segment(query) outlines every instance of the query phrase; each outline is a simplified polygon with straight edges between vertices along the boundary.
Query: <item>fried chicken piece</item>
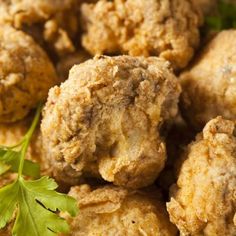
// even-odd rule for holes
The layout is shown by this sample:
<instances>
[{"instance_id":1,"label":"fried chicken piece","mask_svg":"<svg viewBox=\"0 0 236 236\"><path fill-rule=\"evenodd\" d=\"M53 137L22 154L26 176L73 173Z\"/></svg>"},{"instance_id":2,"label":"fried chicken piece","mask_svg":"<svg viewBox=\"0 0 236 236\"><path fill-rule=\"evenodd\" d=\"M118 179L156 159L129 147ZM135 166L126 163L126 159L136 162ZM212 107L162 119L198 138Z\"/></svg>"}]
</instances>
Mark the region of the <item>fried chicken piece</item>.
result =
<instances>
[{"instance_id":1,"label":"fried chicken piece","mask_svg":"<svg viewBox=\"0 0 236 236\"><path fill-rule=\"evenodd\" d=\"M51 49L55 53L60 56L63 56L64 54L73 52L75 50L75 46L73 42L73 39L76 35L78 31L78 9L79 1L75 0L33 0L11 0L7 1L0 1L0 21L5 23L9 23L16 28L25 31L33 36L37 42L46 47Z\"/></svg>"},{"instance_id":2,"label":"fried chicken piece","mask_svg":"<svg viewBox=\"0 0 236 236\"><path fill-rule=\"evenodd\" d=\"M163 124L169 124L174 118L178 110L177 106L180 87L170 68L170 64L165 60L153 57L148 58L127 56L111 57L102 56L73 67L70 72L69 79L60 86L50 90L48 100L43 113L43 118L41 127L44 147L54 169L61 171L69 166L68 174L72 174L72 167L77 175L89 173L95 176L101 176L105 180L118 185L137 188L152 184L164 166L166 157L165 144L159 132Z\"/></svg>"},{"instance_id":3,"label":"fried chicken piece","mask_svg":"<svg viewBox=\"0 0 236 236\"><path fill-rule=\"evenodd\" d=\"M199 42L199 32L198 28L202 21L199 13L190 1L182 0L178 0L174 1L166 0L159 1L155 0L129 0L125 1L117 0L110 1L106 0L100 0L95 4L82 4L81 9L82 20L84 28L82 43L85 48L92 54L128 54L134 56L159 56L170 61L175 68L181 68L185 67L193 55L194 51L197 47Z\"/></svg>"},{"instance_id":4,"label":"fried chicken piece","mask_svg":"<svg viewBox=\"0 0 236 236\"><path fill-rule=\"evenodd\" d=\"M64 57L58 62L56 67L57 71L57 73L61 81L65 81L68 77L69 73L69 71L74 65L79 64L91 58L91 56L84 50L78 50L77 52L70 54L65 57Z\"/></svg>"},{"instance_id":5,"label":"fried chicken piece","mask_svg":"<svg viewBox=\"0 0 236 236\"><path fill-rule=\"evenodd\" d=\"M49 88L55 85L58 80L53 66L44 51L36 44L32 38L24 33L6 25L1 25L0 30L0 41L1 45L0 52L0 122L13 122L21 119L27 115L32 108L36 107L39 102L46 100L47 95Z\"/></svg>"},{"instance_id":6,"label":"fried chicken piece","mask_svg":"<svg viewBox=\"0 0 236 236\"><path fill-rule=\"evenodd\" d=\"M181 106L182 114L189 124L200 130L209 120L214 118L219 115L220 115L228 119L236 119L236 43L236 30L228 30L220 33L210 42L200 54L193 65L181 75L181 83L183 91L180 104Z\"/></svg>"},{"instance_id":7,"label":"fried chicken piece","mask_svg":"<svg viewBox=\"0 0 236 236\"><path fill-rule=\"evenodd\" d=\"M236 234L236 181L236 121L225 120L221 117L218 117L208 122L203 131L203 133L198 135L195 142L191 143L184 154L186 159L181 167L177 184L172 187L171 194L171 200L167 205L167 209L170 215L171 220L179 229L182 235L188 235L197 236L201 235L208 236L235 236Z\"/></svg>"},{"instance_id":8,"label":"fried chicken piece","mask_svg":"<svg viewBox=\"0 0 236 236\"><path fill-rule=\"evenodd\" d=\"M80 212L77 217L74 218L67 216L67 220L71 227L71 233L68 235L79 236L98 236L102 235L111 236L115 235L120 236L126 235L133 236L145 235L152 236L172 236L177 235L177 230L170 222L165 208L163 203L159 201L157 196L158 192L156 190L150 191L131 191L120 187L108 186L101 187L93 190L87 185L83 185L81 186L73 187L69 194L77 199Z\"/></svg>"}]
</instances>

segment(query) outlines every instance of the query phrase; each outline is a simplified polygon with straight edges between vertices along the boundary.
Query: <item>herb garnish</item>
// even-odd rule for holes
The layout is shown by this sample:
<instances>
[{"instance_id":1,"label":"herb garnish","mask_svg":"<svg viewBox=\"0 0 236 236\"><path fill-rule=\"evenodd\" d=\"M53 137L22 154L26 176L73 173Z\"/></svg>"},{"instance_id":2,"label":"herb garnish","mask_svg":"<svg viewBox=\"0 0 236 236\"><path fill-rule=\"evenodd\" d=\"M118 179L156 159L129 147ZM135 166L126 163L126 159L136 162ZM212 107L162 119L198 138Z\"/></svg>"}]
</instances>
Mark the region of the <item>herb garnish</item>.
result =
<instances>
[{"instance_id":1,"label":"herb garnish","mask_svg":"<svg viewBox=\"0 0 236 236\"><path fill-rule=\"evenodd\" d=\"M56 192L57 184L53 179L45 176L36 180L25 180L22 174L34 177L39 176L39 168L33 163L25 160L25 157L31 138L39 120L42 106L39 106L29 131L25 135L20 143L13 147L1 147L0 152L0 173L3 173L8 170L17 171L18 175L17 179L12 183L0 189L0 228L4 228L8 222L10 222L13 216L16 215L16 219L13 227L12 234L18 236L52 236L61 232L66 233L69 231L69 227L66 221L57 215L58 211L63 211L67 212L72 216L76 216L77 210L76 201L72 197ZM15 151L15 148L20 148L20 151Z\"/></svg>"}]
</instances>

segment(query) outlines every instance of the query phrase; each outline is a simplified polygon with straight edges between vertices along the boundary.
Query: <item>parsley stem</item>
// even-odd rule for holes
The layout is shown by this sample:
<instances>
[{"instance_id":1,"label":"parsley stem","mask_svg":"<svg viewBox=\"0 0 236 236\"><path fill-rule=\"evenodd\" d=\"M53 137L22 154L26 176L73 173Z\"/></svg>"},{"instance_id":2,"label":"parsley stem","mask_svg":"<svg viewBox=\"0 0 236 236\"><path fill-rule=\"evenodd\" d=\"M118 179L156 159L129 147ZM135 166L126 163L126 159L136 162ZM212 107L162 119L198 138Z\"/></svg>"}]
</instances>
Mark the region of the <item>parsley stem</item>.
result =
<instances>
[{"instance_id":1,"label":"parsley stem","mask_svg":"<svg viewBox=\"0 0 236 236\"><path fill-rule=\"evenodd\" d=\"M22 175L22 174L24 163L24 161L29 144L32 136L38 123L40 116L43 105L41 104L40 103L37 109L36 113L30 128L26 134L23 139L21 152L20 155L20 162L18 172L18 177L19 179Z\"/></svg>"}]
</instances>

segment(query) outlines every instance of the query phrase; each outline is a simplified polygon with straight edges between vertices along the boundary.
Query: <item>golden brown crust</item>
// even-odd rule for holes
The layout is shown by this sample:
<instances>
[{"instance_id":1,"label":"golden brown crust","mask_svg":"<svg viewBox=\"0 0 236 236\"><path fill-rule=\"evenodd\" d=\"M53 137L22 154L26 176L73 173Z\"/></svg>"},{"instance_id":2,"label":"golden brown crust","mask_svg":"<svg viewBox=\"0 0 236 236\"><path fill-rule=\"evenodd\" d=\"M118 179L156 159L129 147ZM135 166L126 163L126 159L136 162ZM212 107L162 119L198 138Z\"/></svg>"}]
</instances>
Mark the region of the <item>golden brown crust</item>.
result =
<instances>
[{"instance_id":1,"label":"golden brown crust","mask_svg":"<svg viewBox=\"0 0 236 236\"><path fill-rule=\"evenodd\" d=\"M53 66L45 53L34 41L31 37L7 25L1 25L0 30L0 40L1 44L0 53L0 122L13 122L21 119L27 115L32 108L36 107L39 102L46 99L49 88L56 84L58 80Z\"/></svg>"},{"instance_id":2,"label":"golden brown crust","mask_svg":"<svg viewBox=\"0 0 236 236\"><path fill-rule=\"evenodd\" d=\"M151 192L139 191L130 191L120 187L108 186L101 187L93 190L87 185L83 185L72 188L69 194L77 199L80 212L76 218L66 217L71 227L71 233L68 235L79 236L98 236L102 235L111 236L115 235L120 236L126 235L133 236L141 236L145 235L152 236L175 236L177 233L176 229L169 221L168 215L162 203L154 196L159 194L155 191Z\"/></svg>"},{"instance_id":3,"label":"golden brown crust","mask_svg":"<svg viewBox=\"0 0 236 236\"><path fill-rule=\"evenodd\" d=\"M202 134L198 135L196 141L188 146L188 148L184 154L187 158L181 167L177 184L172 187L171 194L171 200L167 205L167 209L170 215L171 220L179 229L182 235L188 235L197 236L201 235L210 236L214 235L225 236L234 236L236 233L236 226L234 221L236 212L236 153L236 138L235 133L236 123L225 119L218 117L209 122L205 127Z\"/></svg>"},{"instance_id":4,"label":"golden brown crust","mask_svg":"<svg viewBox=\"0 0 236 236\"><path fill-rule=\"evenodd\" d=\"M49 47L52 51L60 56L74 51L75 47L72 39L75 37L78 31L78 15L77 17L78 6L80 1L74 0L28 0L21 0L19 1L12 0L8 1L0 1L0 22L8 23L15 27L15 28L20 29L28 33L35 38L36 41L48 49Z\"/></svg>"},{"instance_id":5,"label":"golden brown crust","mask_svg":"<svg viewBox=\"0 0 236 236\"><path fill-rule=\"evenodd\" d=\"M162 59L124 56L118 57L98 57L76 66L70 72L69 79L59 87L55 87L50 90L49 97L44 112L44 116L41 127L43 138L43 142L49 158L54 166L62 169L69 165L74 168L78 175L89 173L95 176L101 175L104 180L120 185L137 188L151 184L163 168L166 157L164 142L158 131L164 123L171 122L177 113L178 109L177 105L180 88L176 78L169 67L169 63Z\"/></svg>"},{"instance_id":6,"label":"golden brown crust","mask_svg":"<svg viewBox=\"0 0 236 236\"><path fill-rule=\"evenodd\" d=\"M175 68L181 68L185 67L193 55L194 51L197 47L199 42L199 33L198 28L201 23L201 17L198 11L190 1L182 0L174 0L176 1L164 0L160 1L154 0L131 0L125 1L115 0L111 1L105 0L100 0L94 4L83 4L81 8L82 19L84 30L82 41L83 46L92 54L128 54L134 56L160 56L170 61Z\"/></svg>"},{"instance_id":7,"label":"golden brown crust","mask_svg":"<svg viewBox=\"0 0 236 236\"><path fill-rule=\"evenodd\" d=\"M200 54L193 65L181 75L181 83L183 91L181 97L181 104L182 114L191 125L200 130L209 120L215 118L218 114L228 119L236 119L236 43L236 30L228 30L219 33L204 49Z\"/></svg>"}]
</instances>

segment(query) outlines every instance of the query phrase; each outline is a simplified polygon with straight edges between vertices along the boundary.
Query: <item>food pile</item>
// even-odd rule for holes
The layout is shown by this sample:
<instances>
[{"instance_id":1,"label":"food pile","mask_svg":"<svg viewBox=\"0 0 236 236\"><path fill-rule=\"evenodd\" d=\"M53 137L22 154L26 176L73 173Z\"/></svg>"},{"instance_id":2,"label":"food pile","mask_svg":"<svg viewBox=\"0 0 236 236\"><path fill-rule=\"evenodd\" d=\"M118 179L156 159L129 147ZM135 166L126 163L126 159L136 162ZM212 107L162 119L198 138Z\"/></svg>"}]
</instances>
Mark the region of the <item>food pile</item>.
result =
<instances>
[{"instance_id":1,"label":"food pile","mask_svg":"<svg viewBox=\"0 0 236 236\"><path fill-rule=\"evenodd\" d=\"M236 236L236 28L236 5L235 1L198 0L0 0L0 236L51 236L55 235L86 236L176 236Z\"/></svg>"}]
</instances>

